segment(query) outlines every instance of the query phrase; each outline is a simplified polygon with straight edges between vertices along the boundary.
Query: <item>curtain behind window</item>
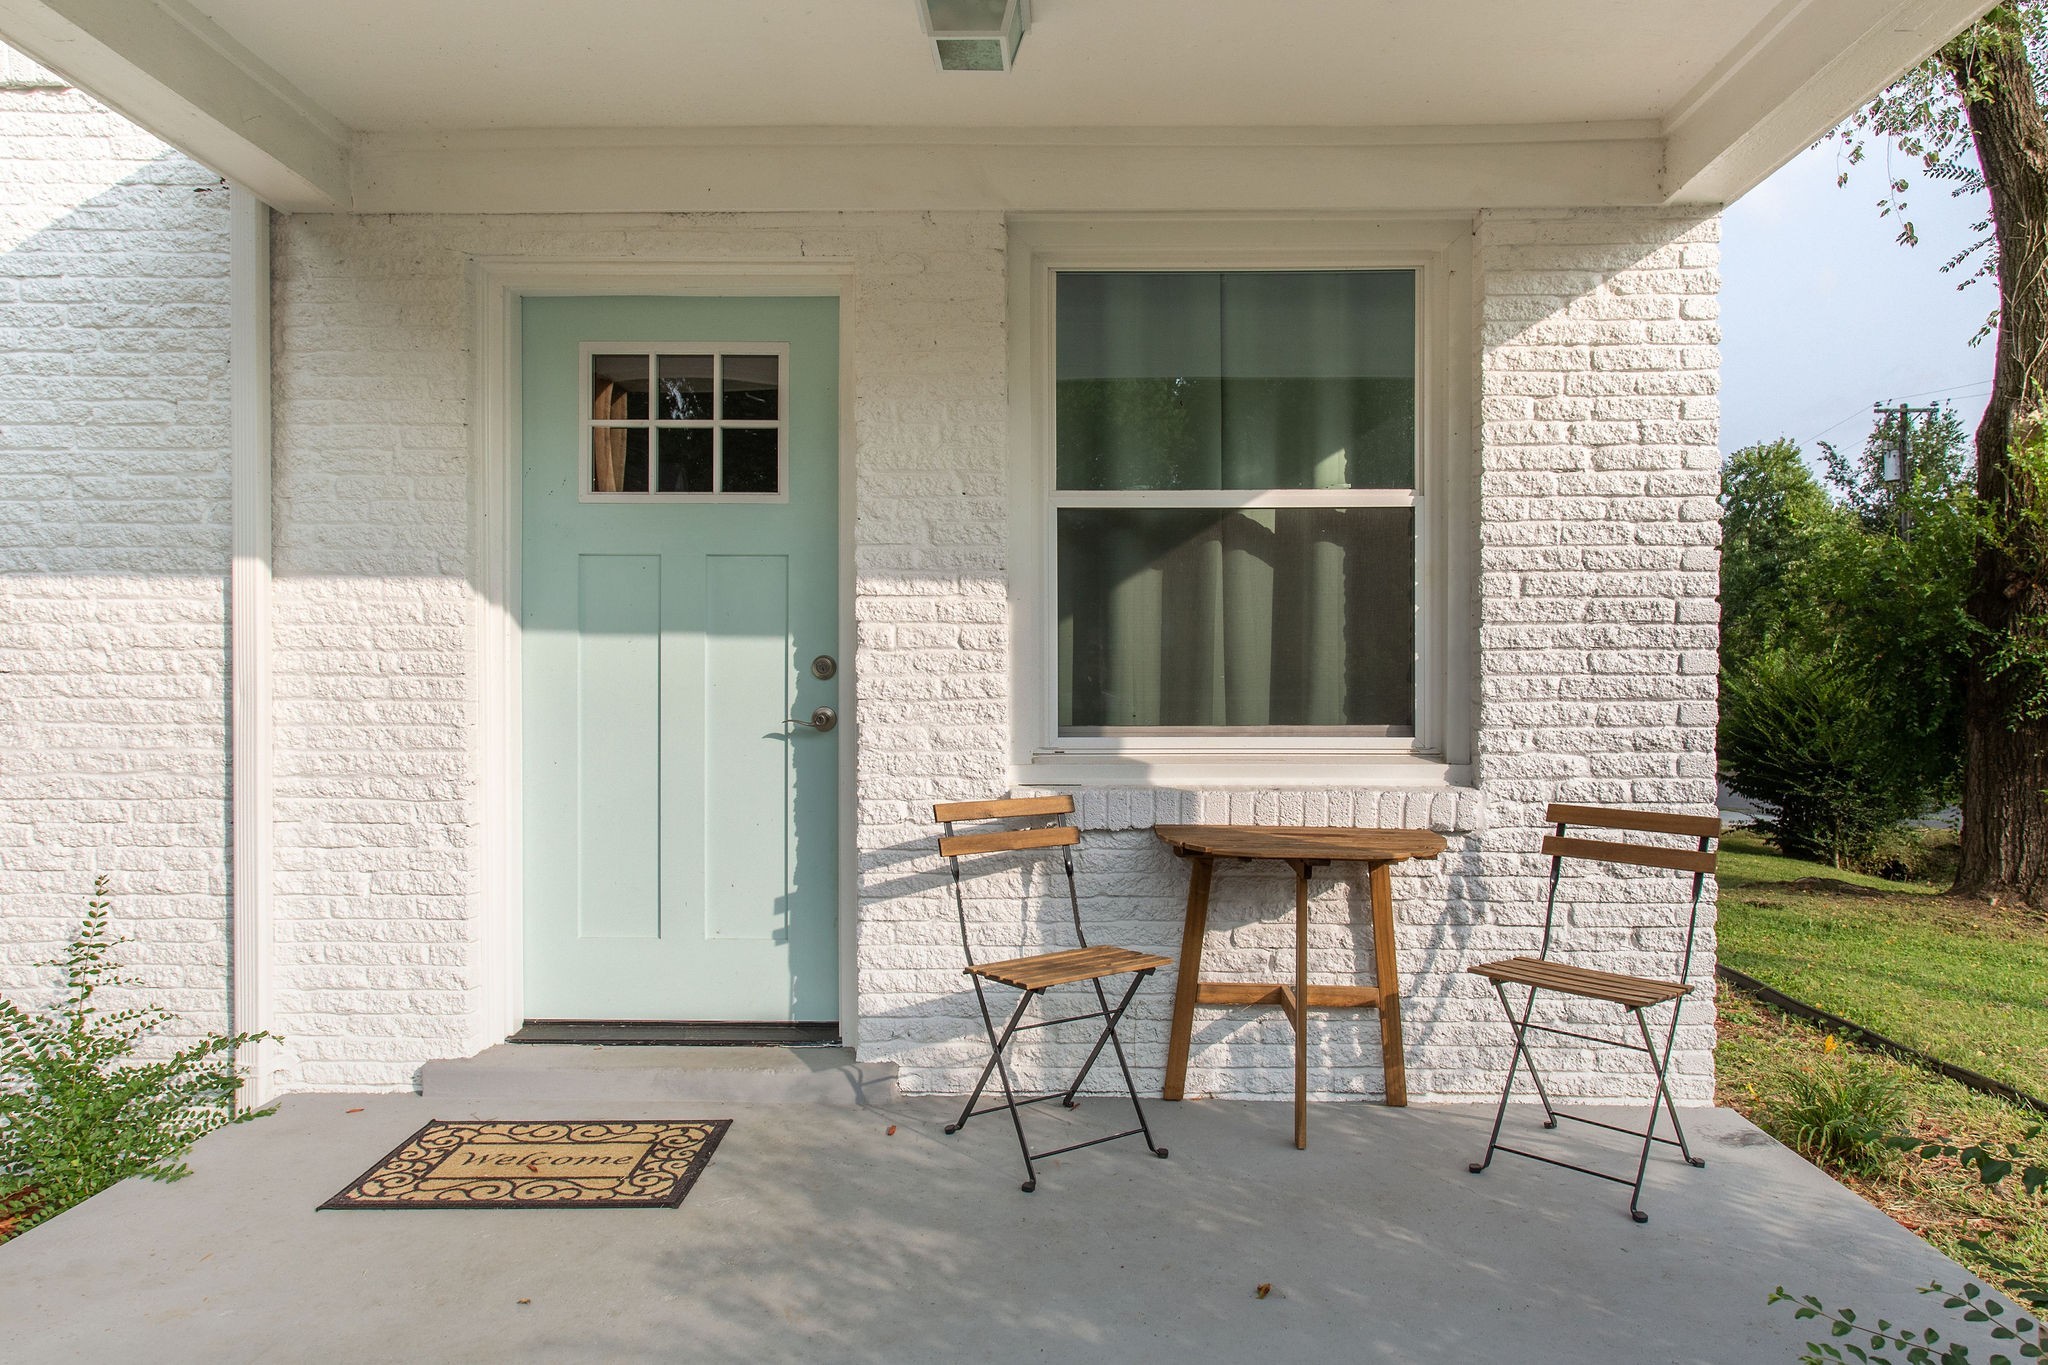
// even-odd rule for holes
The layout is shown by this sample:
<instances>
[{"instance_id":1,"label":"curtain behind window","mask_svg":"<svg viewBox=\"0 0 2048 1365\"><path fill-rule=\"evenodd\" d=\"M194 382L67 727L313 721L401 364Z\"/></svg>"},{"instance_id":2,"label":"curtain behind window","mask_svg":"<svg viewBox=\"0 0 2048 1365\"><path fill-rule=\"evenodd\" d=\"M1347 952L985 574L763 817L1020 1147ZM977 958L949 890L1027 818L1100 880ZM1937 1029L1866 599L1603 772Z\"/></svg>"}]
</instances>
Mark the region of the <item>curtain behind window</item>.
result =
<instances>
[{"instance_id":1,"label":"curtain behind window","mask_svg":"<svg viewBox=\"0 0 2048 1365\"><path fill-rule=\"evenodd\" d=\"M1155 495L1130 506L1057 507L1061 728L1358 727L1413 727L1413 511L1411 506L1181 507ZM1414 276L1410 271L1061 273L1057 293L1057 485L1059 491L1411 489L1415 465Z\"/></svg>"}]
</instances>

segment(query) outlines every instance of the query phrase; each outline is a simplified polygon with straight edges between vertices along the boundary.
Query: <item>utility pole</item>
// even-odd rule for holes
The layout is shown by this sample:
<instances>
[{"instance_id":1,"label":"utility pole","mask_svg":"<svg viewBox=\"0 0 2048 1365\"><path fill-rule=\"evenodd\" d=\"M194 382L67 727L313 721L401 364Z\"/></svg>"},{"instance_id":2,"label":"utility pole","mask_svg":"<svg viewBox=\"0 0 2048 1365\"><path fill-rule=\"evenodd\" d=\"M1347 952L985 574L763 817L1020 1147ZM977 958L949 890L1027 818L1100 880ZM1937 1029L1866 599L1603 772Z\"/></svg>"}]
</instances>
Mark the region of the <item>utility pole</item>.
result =
<instances>
[{"instance_id":1,"label":"utility pole","mask_svg":"<svg viewBox=\"0 0 2048 1365\"><path fill-rule=\"evenodd\" d=\"M1900 539L1910 541L1911 517L1905 498L1912 485L1912 419L1915 415L1934 416L1940 409L1934 406L1916 408L1902 402L1894 408L1874 403L1874 412L1896 419L1895 438L1896 452L1885 461L1881 474L1883 480L1896 486L1895 503Z\"/></svg>"}]
</instances>

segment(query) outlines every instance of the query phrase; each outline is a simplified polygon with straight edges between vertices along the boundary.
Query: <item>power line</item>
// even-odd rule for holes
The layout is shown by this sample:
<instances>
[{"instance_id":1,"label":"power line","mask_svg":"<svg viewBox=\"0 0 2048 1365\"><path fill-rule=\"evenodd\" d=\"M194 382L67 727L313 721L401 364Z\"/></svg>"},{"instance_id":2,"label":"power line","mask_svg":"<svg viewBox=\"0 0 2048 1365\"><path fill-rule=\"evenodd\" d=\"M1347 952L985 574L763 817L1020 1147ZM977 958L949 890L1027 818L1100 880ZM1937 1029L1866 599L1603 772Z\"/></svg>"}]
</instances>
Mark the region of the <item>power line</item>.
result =
<instances>
[{"instance_id":1,"label":"power line","mask_svg":"<svg viewBox=\"0 0 2048 1365\"><path fill-rule=\"evenodd\" d=\"M1945 388L1919 392L1900 396L1906 400L1942 394L1951 395L1953 399L1981 396L1974 393L1954 393L1955 390L1981 387L1987 396L1993 386L1987 381L1978 380ZM1825 436L1881 405L1873 404L1871 408L1858 408L1807 439L1806 444L1818 443Z\"/></svg>"}]
</instances>

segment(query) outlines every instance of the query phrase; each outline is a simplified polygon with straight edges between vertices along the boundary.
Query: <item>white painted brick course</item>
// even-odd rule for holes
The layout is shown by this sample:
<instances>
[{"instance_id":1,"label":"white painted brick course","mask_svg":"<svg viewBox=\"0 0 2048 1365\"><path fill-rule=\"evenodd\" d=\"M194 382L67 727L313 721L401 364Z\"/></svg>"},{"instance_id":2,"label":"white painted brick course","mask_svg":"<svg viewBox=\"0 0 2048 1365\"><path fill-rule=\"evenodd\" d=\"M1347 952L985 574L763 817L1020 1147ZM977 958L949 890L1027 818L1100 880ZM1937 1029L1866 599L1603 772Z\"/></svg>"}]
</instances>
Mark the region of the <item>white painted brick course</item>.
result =
<instances>
[{"instance_id":1,"label":"white painted brick course","mask_svg":"<svg viewBox=\"0 0 2048 1365\"><path fill-rule=\"evenodd\" d=\"M76 927L97 872L111 877L117 928L134 940L120 955L154 1002L180 1013L185 1034L226 1025L226 580L228 556L226 194L218 178L8 50L0 47L0 992L40 1002L54 993L54 974L35 965L55 955Z\"/></svg>"}]
</instances>

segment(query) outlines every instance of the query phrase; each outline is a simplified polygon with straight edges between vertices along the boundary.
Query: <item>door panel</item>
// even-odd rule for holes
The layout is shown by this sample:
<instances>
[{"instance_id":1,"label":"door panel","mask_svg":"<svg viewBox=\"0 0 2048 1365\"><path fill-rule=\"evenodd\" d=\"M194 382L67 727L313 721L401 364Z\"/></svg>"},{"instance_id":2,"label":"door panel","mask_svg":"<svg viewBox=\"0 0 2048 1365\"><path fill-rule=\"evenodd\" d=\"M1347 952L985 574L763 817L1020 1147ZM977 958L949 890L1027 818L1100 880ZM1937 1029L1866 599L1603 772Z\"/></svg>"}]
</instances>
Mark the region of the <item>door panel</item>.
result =
<instances>
[{"instance_id":1,"label":"door panel","mask_svg":"<svg viewBox=\"0 0 2048 1365\"><path fill-rule=\"evenodd\" d=\"M577 562L579 581L577 700L577 904L579 935L588 938L659 938L659 761L648 739L660 733L660 556L579 555Z\"/></svg>"},{"instance_id":2,"label":"door panel","mask_svg":"<svg viewBox=\"0 0 2048 1365\"><path fill-rule=\"evenodd\" d=\"M526 1015L551 1019L837 1020L837 738L785 722L841 700L842 678L815 680L808 661L838 651L837 301L832 299L532 298L522 304L524 513L522 571L526 954Z\"/></svg>"},{"instance_id":3,"label":"door panel","mask_svg":"<svg viewBox=\"0 0 2048 1365\"><path fill-rule=\"evenodd\" d=\"M773 939L780 930L781 902L788 893L789 831L784 818L790 781L787 764L773 765L758 759L760 723L772 716L789 749L812 738L791 736L778 722L791 714L788 618L788 556L719 555L706 557L705 754L714 789L707 811L706 868L707 933L711 939Z\"/></svg>"}]
</instances>

